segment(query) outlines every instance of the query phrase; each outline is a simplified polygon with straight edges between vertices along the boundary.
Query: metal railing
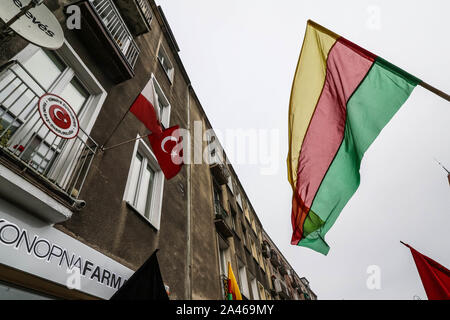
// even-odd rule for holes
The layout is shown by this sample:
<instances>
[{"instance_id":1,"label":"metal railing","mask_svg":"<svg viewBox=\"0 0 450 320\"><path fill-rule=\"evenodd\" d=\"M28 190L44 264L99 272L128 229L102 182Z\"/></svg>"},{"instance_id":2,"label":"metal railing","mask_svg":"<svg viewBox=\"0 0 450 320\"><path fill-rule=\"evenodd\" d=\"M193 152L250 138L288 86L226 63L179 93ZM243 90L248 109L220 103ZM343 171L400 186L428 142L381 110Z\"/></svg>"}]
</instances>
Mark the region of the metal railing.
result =
<instances>
[{"instance_id":1,"label":"metal railing","mask_svg":"<svg viewBox=\"0 0 450 320\"><path fill-rule=\"evenodd\" d=\"M0 69L0 148L2 155L8 157L11 161L21 163L35 176L43 180L45 184L67 195L73 200L77 199L82 189L91 164L98 148L98 144L81 128L77 137L70 140L62 139L47 128L40 116L37 105L39 98L47 92L19 62L15 61Z\"/></svg>"},{"instance_id":2,"label":"metal railing","mask_svg":"<svg viewBox=\"0 0 450 320\"><path fill-rule=\"evenodd\" d=\"M131 68L134 69L140 51L131 34L114 3L110 0L90 0L89 2L101 20L111 38L114 42Z\"/></svg>"},{"instance_id":3,"label":"metal railing","mask_svg":"<svg viewBox=\"0 0 450 320\"><path fill-rule=\"evenodd\" d=\"M137 3L141 11L145 18L148 25L149 26L150 26L152 18L152 13L150 5L148 1L146 0L136 0Z\"/></svg>"},{"instance_id":4,"label":"metal railing","mask_svg":"<svg viewBox=\"0 0 450 320\"><path fill-rule=\"evenodd\" d=\"M214 203L215 213L216 217L220 217L225 220L227 220L228 216L228 214L219 201L215 200Z\"/></svg>"}]
</instances>

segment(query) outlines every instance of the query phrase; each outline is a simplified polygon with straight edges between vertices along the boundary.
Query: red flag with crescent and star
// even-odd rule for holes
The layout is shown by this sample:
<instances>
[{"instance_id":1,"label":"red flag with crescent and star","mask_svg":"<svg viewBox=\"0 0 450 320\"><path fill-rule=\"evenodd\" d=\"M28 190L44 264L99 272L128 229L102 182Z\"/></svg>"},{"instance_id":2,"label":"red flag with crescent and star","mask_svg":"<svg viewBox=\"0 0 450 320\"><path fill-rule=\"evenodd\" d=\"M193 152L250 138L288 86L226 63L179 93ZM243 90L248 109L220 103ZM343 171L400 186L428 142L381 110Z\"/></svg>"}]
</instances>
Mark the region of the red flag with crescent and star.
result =
<instances>
[{"instance_id":1,"label":"red flag with crescent and star","mask_svg":"<svg viewBox=\"0 0 450 320\"><path fill-rule=\"evenodd\" d=\"M170 179L177 175L181 169L183 164L183 155L182 138L179 134L179 126L177 125L164 130L160 133L153 133L148 136L152 149L157 159L158 163L166 178L166 179Z\"/></svg>"}]
</instances>

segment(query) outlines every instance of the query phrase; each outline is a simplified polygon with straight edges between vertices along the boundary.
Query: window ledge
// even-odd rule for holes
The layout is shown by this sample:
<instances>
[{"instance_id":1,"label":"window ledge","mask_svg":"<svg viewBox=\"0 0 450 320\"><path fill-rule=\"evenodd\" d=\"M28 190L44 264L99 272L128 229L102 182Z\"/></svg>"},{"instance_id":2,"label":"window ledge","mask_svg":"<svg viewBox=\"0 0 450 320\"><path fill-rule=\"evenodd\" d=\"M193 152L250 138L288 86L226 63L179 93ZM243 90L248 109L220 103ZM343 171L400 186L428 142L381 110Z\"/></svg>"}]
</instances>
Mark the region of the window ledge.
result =
<instances>
[{"instance_id":1,"label":"window ledge","mask_svg":"<svg viewBox=\"0 0 450 320\"><path fill-rule=\"evenodd\" d=\"M65 221L71 218L72 214L71 210L42 190L6 167L0 164L0 195L9 201L13 202L26 210L42 219L51 223L57 223Z\"/></svg>"},{"instance_id":2,"label":"window ledge","mask_svg":"<svg viewBox=\"0 0 450 320\"><path fill-rule=\"evenodd\" d=\"M158 231L154 225L134 206L131 202L127 201L125 201L126 205L135 213L148 224L157 232Z\"/></svg>"}]
</instances>

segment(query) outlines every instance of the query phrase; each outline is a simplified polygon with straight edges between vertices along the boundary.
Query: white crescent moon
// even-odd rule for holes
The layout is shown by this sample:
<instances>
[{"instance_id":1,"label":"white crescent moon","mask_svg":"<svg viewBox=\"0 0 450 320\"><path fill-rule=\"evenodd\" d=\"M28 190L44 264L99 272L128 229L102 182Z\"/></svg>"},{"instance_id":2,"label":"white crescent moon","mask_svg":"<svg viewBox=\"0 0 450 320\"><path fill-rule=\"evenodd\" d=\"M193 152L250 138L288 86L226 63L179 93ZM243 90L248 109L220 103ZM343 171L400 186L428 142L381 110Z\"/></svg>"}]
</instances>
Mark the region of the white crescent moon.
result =
<instances>
[{"instance_id":1,"label":"white crescent moon","mask_svg":"<svg viewBox=\"0 0 450 320\"><path fill-rule=\"evenodd\" d=\"M167 136L169 137L164 138L161 144L161 146L162 150L166 153L167 153L169 152L165 150L165 144L169 141L174 141L176 144L177 140L176 138L172 136Z\"/></svg>"}]
</instances>

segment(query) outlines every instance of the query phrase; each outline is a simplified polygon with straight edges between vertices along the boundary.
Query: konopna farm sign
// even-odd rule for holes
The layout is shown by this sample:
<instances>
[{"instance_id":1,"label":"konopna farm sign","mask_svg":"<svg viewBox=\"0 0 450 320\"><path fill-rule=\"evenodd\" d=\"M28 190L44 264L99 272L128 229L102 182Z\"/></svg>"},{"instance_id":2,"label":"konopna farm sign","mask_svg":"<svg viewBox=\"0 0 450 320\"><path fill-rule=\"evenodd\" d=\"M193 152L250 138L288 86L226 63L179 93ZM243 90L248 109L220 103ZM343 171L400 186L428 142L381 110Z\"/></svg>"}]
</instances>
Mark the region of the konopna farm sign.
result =
<instances>
[{"instance_id":1,"label":"konopna farm sign","mask_svg":"<svg viewBox=\"0 0 450 320\"><path fill-rule=\"evenodd\" d=\"M109 299L129 278L134 272L111 258L58 230L28 213L0 199L0 263L13 268L68 287L70 289L75 289L100 298ZM79 287L71 286L71 279L76 275L79 279Z\"/></svg>"}]
</instances>

